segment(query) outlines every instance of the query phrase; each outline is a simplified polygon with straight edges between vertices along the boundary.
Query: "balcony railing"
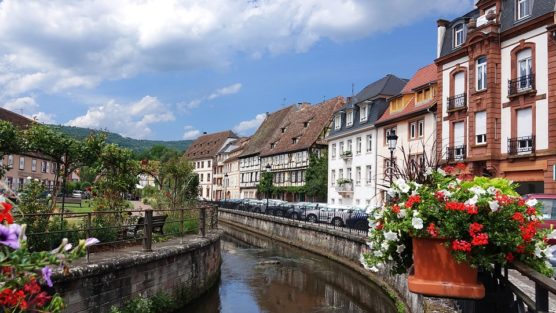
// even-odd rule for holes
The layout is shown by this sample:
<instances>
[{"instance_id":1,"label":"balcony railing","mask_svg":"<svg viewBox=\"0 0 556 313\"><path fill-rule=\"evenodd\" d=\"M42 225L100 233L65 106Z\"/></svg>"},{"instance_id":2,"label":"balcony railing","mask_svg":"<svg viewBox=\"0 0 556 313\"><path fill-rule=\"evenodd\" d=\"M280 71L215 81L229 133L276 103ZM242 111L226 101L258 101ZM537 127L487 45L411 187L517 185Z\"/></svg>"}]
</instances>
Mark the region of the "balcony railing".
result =
<instances>
[{"instance_id":1,"label":"balcony railing","mask_svg":"<svg viewBox=\"0 0 556 313\"><path fill-rule=\"evenodd\" d=\"M531 153L535 151L535 136L523 136L525 137L508 138L508 155L514 155Z\"/></svg>"},{"instance_id":2,"label":"balcony railing","mask_svg":"<svg viewBox=\"0 0 556 313\"><path fill-rule=\"evenodd\" d=\"M447 97L448 111L453 111L467 108L467 97L466 93L462 93L451 97Z\"/></svg>"},{"instance_id":3,"label":"balcony railing","mask_svg":"<svg viewBox=\"0 0 556 313\"><path fill-rule=\"evenodd\" d=\"M465 159L466 151L466 145L458 145L460 146L449 147L445 148L448 150L446 152L448 161L460 161Z\"/></svg>"},{"instance_id":4,"label":"balcony railing","mask_svg":"<svg viewBox=\"0 0 556 313\"><path fill-rule=\"evenodd\" d=\"M347 150L340 154L340 156L342 159L347 160L351 159L353 155L352 152L353 151Z\"/></svg>"},{"instance_id":5,"label":"balcony railing","mask_svg":"<svg viewBox=\"0 0 556 313\"><path fill-rule=\"evenodd\" d=\"M336 187L336 191L339 193L352 193L353 191L353 184L351 183L344 183L340 185L337 185Z\"/></svg>"},{"instance_id":6,"label":"balcony railing","mask_svg":"<svg viewBox=\"0 0 556 313\"><path fill-rule=\"evenodd\" d=\"M516 79L510 80L508 82L508 96L514 96L524 92L530 91L535 89L535 77L534 73L529 75L521 76Z\"/></svg>"}]
</instances>

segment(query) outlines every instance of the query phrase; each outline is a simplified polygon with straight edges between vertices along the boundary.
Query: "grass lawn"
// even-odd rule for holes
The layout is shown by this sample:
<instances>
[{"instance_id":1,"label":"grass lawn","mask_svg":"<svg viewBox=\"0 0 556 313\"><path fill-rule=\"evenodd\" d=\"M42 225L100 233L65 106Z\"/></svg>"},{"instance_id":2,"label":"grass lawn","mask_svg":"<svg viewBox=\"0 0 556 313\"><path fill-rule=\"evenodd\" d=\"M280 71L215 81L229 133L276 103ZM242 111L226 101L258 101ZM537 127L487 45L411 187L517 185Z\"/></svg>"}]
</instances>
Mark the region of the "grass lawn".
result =
<instances>
[{"instance_id":1,"label":"grass lawn","mask_svg":"<svg viewBox=\"0 0 556 313\"><path fill-rule=\"evenodd\" d=\"M79 204L67 203L63 204L66 211L70 211L76 213L84 213L92 211L90 200L82 200L81 206L80 208ZM58 208L61 208L61 202L58 202L57 205Z\"/></svg>"}]
</instances>

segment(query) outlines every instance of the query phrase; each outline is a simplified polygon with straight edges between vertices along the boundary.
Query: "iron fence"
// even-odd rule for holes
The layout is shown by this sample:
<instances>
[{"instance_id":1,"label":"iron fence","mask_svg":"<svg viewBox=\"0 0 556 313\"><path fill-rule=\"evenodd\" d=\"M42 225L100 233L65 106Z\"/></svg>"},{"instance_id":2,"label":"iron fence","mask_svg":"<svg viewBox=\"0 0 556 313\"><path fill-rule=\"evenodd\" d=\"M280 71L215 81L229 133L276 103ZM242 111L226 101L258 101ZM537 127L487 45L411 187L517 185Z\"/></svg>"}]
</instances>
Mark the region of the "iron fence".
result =
<instances>
[{"instance_id":1,"label":"iron fence","mask_svg":"<svg viewBox=\"0 0 556 313\"><path fill-rule=\"evenodd\" d=\"M220 207L235 210L254 213L254 214L269 215L284 219L296 220L303 223L312 223L319 227L338 230L362 236L368 236L369 227L370 227L367 213L358 210L348 209L333 209L320 207L318 203L295 204L290 203L275 205L271 204L267 205L266 201L248 200L239 201L235 200L231 201L215 201L213 203Z\"/></svg>"},{"instance_id":2,"label":"iron fence","mask_svg":"<svg viewBox=\"0 0 556 313\"><path fill-rule=\"evenodd\" d=\"M153 245L160 241L171 238L181 238L182 243L185 236L191 234L199 234L204 238L207 231L218 227L218 207L204 203L190 208L169 209L155 210L150 209L142 210L100 211L78 213L67 212L24 214L17 211L13 213L17 223L27 224L26 236L29 248L33 250L50 250L58 246L63 238L67 238L70 243L75 243L79 240L94 237L100 240L99 244L87 248L87 260L89 260L89 254L111 248L141 245L143 251L152 251Z\"/></svg>"},{"instance_id":3,"label":"iron fence","mask_svg":"<svg viewBox=\"0 0 556 313\"><path fill-rule=\"evenodd\" d=\"M535 77L534 73L529 75L525 75L512 80L508 80L508 96L512 96L517 95L521 93L527 92L535 89Z\"/></svg>"},{"instance_id":4,"label":"iron fence","mask_svg":"<svg viewBox=\"0 0 556 313\"><path fill-rule=\"evenodd\" d=\"M521 153L535 152L535 137L534 135L532 136L526 136L514 138L508 138L508 142L507 144L508 150L507 150L509 155L517 155Z\"/></svg>"},{"instance_id":5,"label":"iron fence","mask_svg":"<svg viewBox=\"0 0 556 313\"><path fill-rule=\"evenodd\" d=\"M448 111L452 111L467 108L467 97L466 93L462 93L454 96L448 97L447 98Z\"/></svg>"}]
</instances>

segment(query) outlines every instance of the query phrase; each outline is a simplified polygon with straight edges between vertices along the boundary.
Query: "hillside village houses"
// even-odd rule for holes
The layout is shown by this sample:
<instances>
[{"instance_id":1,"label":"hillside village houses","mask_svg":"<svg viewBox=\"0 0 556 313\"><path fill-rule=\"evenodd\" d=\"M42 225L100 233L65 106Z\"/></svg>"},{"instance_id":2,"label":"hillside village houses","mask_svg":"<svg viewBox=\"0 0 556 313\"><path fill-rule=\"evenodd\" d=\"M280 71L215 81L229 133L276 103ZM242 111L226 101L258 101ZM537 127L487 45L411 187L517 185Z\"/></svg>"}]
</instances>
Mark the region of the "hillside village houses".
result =
<instances>
[{"instance_id":1,"label":"hillside village houses","mask_svg":"<svg viewBox=\"0 0 556 313\"><path fill-rule=\"evenodd\" d=\"M376 141L377 161L377 167L381 171L377 171L376 182L380 191L377 195L377 203L381 203L385 198L385 190L389 185L391 162L387 136L392 133L398 136L397 142L393 160L394 165L402 167L409 165L415 169L427 165L428 161L436 159L435 135L436 131L436 91L437 69L436 64L431 64L418 70L405 86L399 94L392 97L388 100L388 108L375 123L377 131Z\"/></svg>"},{"instance_id":2,"label":"hillside village houses","mask_svg":"<svg viewBox=\"0 0 556 313\"><path fill-rule=\"evenodd\" d=\"M387 99L399 93L405 85L407 81L392 75L388 75L370 84L353 97L349 98L345 106L334 112L334 118L330 132L327 137L328 147L328 203L335 204L364 206L369 205L376 205L375 196L377 190L376 179L377 167L376 130L374 124L387 108Z\"/></svg>"},{"instance_id":3,"label":"hillside village houses","mask_svg":"<svg viewBox=\"0 0 556 313\"><path fill-rule=\"evenodd\" d=\"M513 0L479 0L476 9L451 21L439 20L437 54L439 101L437 117L437 126L438 153L446 163L461 161L469 165L472 174L505 177L519 183L519 193L556 193L555 167L556 161L556 83L556 48L555 1Z\"/></svg>"},{"instance_id":4,"label":"hillside village houses","mask_svg":"<svg viewBox=\"0 0 556 313\"><path fill-rule=\"evenodd\" d=\"M224 199L236 199L241 198L240 189L240 165L239 156L243 151L245 145L249 142L250 138L246 137L247 138L242 138L232 144L235 147L230 150L222 157L223 169L223 177L222 184Z\"/></svg>"}]
</instances>

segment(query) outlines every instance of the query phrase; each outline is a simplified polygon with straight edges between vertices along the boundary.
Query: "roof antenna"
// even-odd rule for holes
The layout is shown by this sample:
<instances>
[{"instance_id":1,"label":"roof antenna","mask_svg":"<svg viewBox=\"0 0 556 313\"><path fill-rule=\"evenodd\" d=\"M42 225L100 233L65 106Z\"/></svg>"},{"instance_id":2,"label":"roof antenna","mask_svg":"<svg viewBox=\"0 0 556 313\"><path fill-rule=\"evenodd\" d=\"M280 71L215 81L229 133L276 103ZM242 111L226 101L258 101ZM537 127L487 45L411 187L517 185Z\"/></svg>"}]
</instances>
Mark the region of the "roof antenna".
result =
<instances>
[{"instance_id":1,"label":"roof antenna","mask_svg":"<svg viewBox=\"0 0 556 313\"><path fill-rule=\"evenodd\" d=\"M354 83L352 83L352 98L354 95Z\"/></svg>"},{"instance_id":2,"label":"roof antenna","mask_svg":"<svg viewBox=\"0 0 556 313\"><path fill-rule=\"evenodd\" d=\"M323 95L323 102L325 102L326 97Z\"/></svg>"},{"instance_id":3,"label":"roof antenna","mask_svg":"<svg viewBox=\"0 0 556 313\"><path fill-rule=\"evenodd\" d=\"M283 99L282 107L283 106L287 105L286 104L286 100L287 100L285 96Z\"/></svg>"}]
</instances>

